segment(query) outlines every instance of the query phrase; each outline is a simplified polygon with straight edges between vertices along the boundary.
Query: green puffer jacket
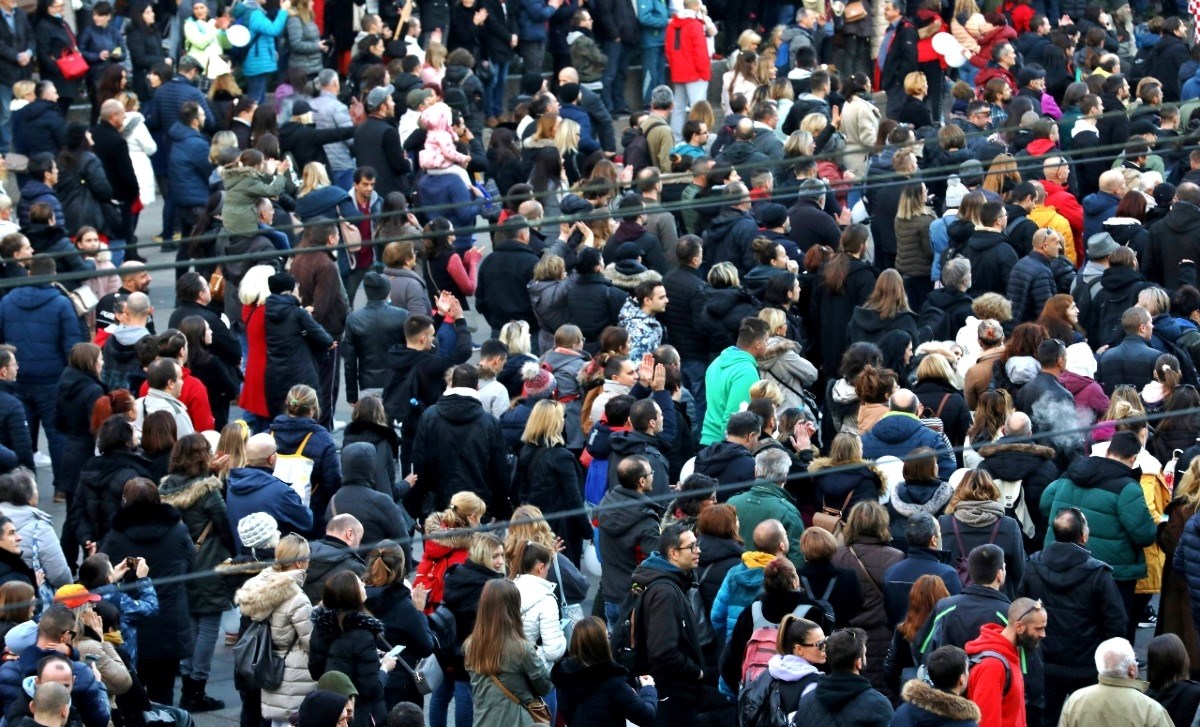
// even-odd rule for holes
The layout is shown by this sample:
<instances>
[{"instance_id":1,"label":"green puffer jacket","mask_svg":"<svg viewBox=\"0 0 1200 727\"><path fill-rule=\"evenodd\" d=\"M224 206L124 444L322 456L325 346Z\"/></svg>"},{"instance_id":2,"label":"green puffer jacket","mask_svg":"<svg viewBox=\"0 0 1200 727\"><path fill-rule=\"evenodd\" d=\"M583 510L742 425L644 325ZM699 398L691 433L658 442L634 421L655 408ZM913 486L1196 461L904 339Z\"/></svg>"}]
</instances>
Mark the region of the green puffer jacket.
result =
<instances>
[{"instance_id":1,"label":"green puffer jacket","mask_svg":"<svg viewBox=\"0 0 1200 727\"><path fill-rule=\"evenodd\" d=\"M1095 558L1111 566L1116 581L1137 580L1147 575L1147 569L1143 549L1155 543L1157 527L1148 509L1139 479L1141 470L1131 468L1116 460L1099 457L1089 457L1072 462L1063 478L1051 483L1043 493L1040 503L1042 514L1049 521L1064 507L1078 507L1086 516L1090 532L1086 546ZM1046 545L1053 541L1053 533L1047 531Z\"/></svg>"}]
</instances>

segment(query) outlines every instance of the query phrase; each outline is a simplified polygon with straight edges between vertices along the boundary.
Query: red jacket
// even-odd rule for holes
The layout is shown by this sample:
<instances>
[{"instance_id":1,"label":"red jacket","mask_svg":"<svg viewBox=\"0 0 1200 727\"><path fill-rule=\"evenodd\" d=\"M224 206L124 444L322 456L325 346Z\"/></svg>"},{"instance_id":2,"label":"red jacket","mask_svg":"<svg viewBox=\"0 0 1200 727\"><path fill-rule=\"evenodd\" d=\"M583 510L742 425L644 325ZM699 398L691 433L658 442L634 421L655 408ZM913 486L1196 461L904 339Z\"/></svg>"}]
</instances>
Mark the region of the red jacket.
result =
<instances>
[{"instance_id":1,"label":"red jacket","mask_svg":"<svg viewBox=\"0 0 1200 727\"><path fill-rule=\"evenodd\" d=\"M934 35L947 29L943 20L932 10L923 8L917 11L917 17L918 41L917 46L919 63L939 62L944 70L946 66L944 57L933 48L932 39Z\"/></svg>"},{"instance_id":2,"label":"red jacket","mask_svg":"<svg viewBox=\"0 0 1200 727\"><path fill-rule=\"evenodd\" d=\"M187 367L182 367L183 375L183 385L179 400L185 405L193 427L196 432L215 430L215 421L205 384L193 376ZM137 396L146 397L149 388L148 383L144 381Z\"/></svg>"},{"instance_id":3,"label":"red jacket","mask_svg":"<svg viewBox=\"0 0 1200 727\"><path fill-rule=\"evenodd\" d=\"M983 626L979 637L967 643L964 648L969 657L985 651L995 651L1005 656L1008 663L1009 689L1007 694L1003 693L1006 675L1004 665L994 658L985 658L971 668L967 697L978 706L981 714L978 727L1023 727L1026 723L1025 690L1020 658L1014 645L1002 633L1004 627L993 622Z\"/></svg>"},{"instance_id":4,"label":"red jacket","mask_svg":"<svg viewBox=\"0 0 1200 727\"><path fill-rule=\"evenodd\" d=\"M993 28L979 40L980 49L975 55L971 57L970 62L977 67L982 68L992 62L992 50L995 45L1006 42L1013 42L1017 36L1016 30L1005 25ZM1014 78L1013 85L1013 92L1017 91ZM982 87L982 83L977 80L976 85Z\"/></svg>"},{"instance_id":5,"label":"red jacket","mask_svg":"<svg viewBox=\"0 0 1200 727\"><path fill-rule=\"evenodd\" d=\"M996 77L1003 78L1009 86L1014 96L1019 92L1015 77L1010 70L1005 69L994 63L989 63L976 74L975 83L976 88L982 90L988 81Z\"/></svg>"},{"instance_id":6,"label":"red jacket","mask_svg":"<svg viewBox=\"0 0 1200 727\"><path fill-rule=\"evenodd\" d=\"M666 29L666 41L665 50L672 82L681 84L699 81L709 81L711 77L711 63L708 51L704 22L692 11L684 10L671 18Z\"/></svg>"},{"instance_id":7,"label":"red jacket","mask_svg":"<svg viewBox=\"0 0 1200 727\"><path fill-rule=\"evenodd\" d=\"M1067 220L1071 227L1075 241L1083 241L1083 230L1084 214L1081 204L1068 190L1056 183L1045 180L1041 180L1046 192L1046 199L1045 204L1052 207Z\"/></svg>"},{"instance_id":8,"label":"red jacket","mask_svg":"<svg viewBox=\"0 0 1200 727\"><path fill-rule=\"evenodd\" d=\"M420 585L427 589L428 595L425 613L430 615L443 600L446 574L451 567L465 562L468 558L468 538L460 534L450 537L437 538L437 530L451 530L454 526L443 521L436 514L427 519L426 526L427 536L423 544L423 554L413 581L414 587Z\"/></svg>"},{"instance_id":9,"label":"red jacket","mask_svg":"<svg viewBox=\"0 0 1200 727\"><path fill-rule=\"evenodd\" d=\"M267 356L265 334L265 305L244 305L242 309L242 319L246 327L248 345L243 387L238 400L239 407L256 416L264 418L269 417L265 388L266 364Z\"/></svg>"}]
</instances>

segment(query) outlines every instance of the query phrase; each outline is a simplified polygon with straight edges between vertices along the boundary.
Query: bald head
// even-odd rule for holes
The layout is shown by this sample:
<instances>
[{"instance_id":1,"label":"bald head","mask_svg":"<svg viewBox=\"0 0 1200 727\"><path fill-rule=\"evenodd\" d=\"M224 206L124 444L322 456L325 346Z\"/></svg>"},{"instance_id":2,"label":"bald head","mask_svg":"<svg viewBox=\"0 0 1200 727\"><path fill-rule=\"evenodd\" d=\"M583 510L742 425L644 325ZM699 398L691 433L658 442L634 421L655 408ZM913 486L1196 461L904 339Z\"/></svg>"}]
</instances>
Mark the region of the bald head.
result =
<instances>
[{"instance_id":1,"label":"bald head","mask_svg":"<svg viewBox=\"0 0 1200 727\"><path fill-rule=\"evenodd\" d=\"M277 447L274 437L266 433L260 433L252 436L248 439L245 446L247 465L262 467L271 465L271 459L276 455Z\"/></svg>"},{"instance_id":2,"label":"bald head","mask_svg":"<svg viewBox=\"0 0 1200 727\"><path fill-rule=\"evenodd\" d=\"M744 117L738 121L735 130L735 136L737 140L744 141L749 141L753 139L755 135L755 131L752 120L748 117Z\"/></svg>"},{"instance_id":3,"label":"bald head","mask_svg":"<svg viewBox=\"0 0 1200 727\"><path fill-rule=\"evenodd\" d=\"M1175 198L1178 201L1189 203L1195 205L1200 206L1200 186L1191 182L1184 182L1177 187Z\"/></svg>"},{"instance_id":4,"label":"bald head","mask_svg":"<svg viewBox=\"0 0 1200 727\"><path fill-rule=\"evenodd\" d=\"M118 99L109 99L101 104L100 111L100 117L105 120L111 123L112 117L123 117L125 110L124 106Z\"/></svg>"},{"instance_id":5,"label":"bald head","mask_svg":"<svg viewBox=\"0 0 1200 727\"><path fill-rule=\"evenodd\" d=\"M1101 191L1118 196L1123 195L1125 190L1124 174L1119 170L1108 170L1101 174L1099 180L1099 187Z\"/></svg>"},{"instance_id":6,"label":"bald head","mask_svg":"<svg viewBox=\"0 0 1200 727\"><path fill-rule=\"evenodd\" d=\"M778 555L788 553L788 543L786 530L780 521L776 519L767 519L758 524L755 528L752 536L755 549L761 552Z\"/></svg>"},{"instance_id":7,"label":"bald head","mask_svg":"<svg viewBox=\"0 0 1200 727\"><path fill-rule=\"evenodd\" d=\"M911 391L907 389L898 389L891 397L889 401L890 410L894 412L901 412L913 414L917 413L918 400L915 394Z\"/></svg>"},{"instance_id":8,"label":"bald head","mask_svg":"<svg viewBox=\"0 0 1200 727\"><path fill-rule=\"evenodd\" d=\"M37 687L30 708L38 724L53 727L65 723L69 715L70 701L70 689L62 684L55 682L42 682Z\"/></svg>"},{"instance_id":9,"label":"bald head","mask_svg":"<svg viewBox=\"0 0 1200 727\"><path fill-rule=\"evenodd\" d=\"M329 520L326 527L326 535L341 540L353 548L357 548L361 543L364 530L360 521L352 515L346 514L340 514Z\"/></svg>"},{"instance_id":10,"label":"bald head","mask_svg":"<svg viewBox=\"0 0 1200 727\"><path fill-rule=\"evenodd\" d=\"M544 213L544 209L540 202L536 200L527 200L521 203L518 209L518 213L528 221L542 220Z\"/></svg>"},{"instance_id":11,"label":"bald head","mask_svg":"<svg viewBox=\"0 0 1200 727\"><path fill-rule=\"evenodd\" d=\"M129 325L145 325L152 312L152 305L150 299L145 293L139 292L134 292L129 295L125 302L125 315L127 316Z\"/></svg>"},{"instance_id":12,"label":"bald head","mask_svg":"<svg viewBox=\"0 0 1200 727\"><path fill-rule=\"evenodd\" d=\"M1039 606L1039 602L1027 597L1020 597L1012 602L1007 612L1007 619L1010 624L1031 618L1035 612L1042 611Z\"/></svg>"},{"instance_id":13,"label":"bald head","mask_svg":"<svg viewBox=\"0 0 1200 727\"><path fill-rule=\"evenodd\" d=\"M1024 412L1016 411L1009 415L1005 422L1004 429L1004 433L1008 436L1030 436L1032 432L1030 419Z\"/></svg>"},{"instance_id":14,"label":"bald head","mask_svg":"<svg viewBox=\"0 0 1200 727\"><path fill-rule=\"evenodd\" d=\"M578 84L581 81L579 75L575 67L568 66L561 69L558 73L558 77L560 85L564 85L570 83Z\"/></svg>"}]
</instances>

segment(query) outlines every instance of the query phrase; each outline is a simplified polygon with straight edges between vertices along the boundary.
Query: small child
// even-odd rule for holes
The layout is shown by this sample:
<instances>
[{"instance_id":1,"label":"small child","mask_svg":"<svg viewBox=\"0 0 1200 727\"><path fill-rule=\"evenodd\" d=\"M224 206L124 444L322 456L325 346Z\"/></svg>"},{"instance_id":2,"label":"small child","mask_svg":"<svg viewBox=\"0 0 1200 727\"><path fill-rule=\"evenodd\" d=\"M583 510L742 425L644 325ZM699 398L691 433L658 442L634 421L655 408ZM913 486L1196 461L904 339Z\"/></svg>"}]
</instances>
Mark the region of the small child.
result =
<instances>
[{"instance_id":1,"label":"small child","mask_svg":"<svg viewBox=\"0 0 1200 727\"><path fill-rule=\"evenodd\" d=\"M431 174L457 174L468 188L472 188L473 182L463 166L470 161L470 157L459 152L455 145L455 136L452 130L452 112L449 106L443 102L437 102L421 113L420 123L427 133L425 146L419 153L420 168Z\"/></svg>"},{"instance_id":2,"label":"small child","mask_svg":"<svg viewBox=\"0 0 1200 727\"><path fill-rule=\"evenodd\" d=\"M951 95L954 100L951 109L951 118L966 118L967 107L971 101L975 100L976 96L973 88L967 83L961 80L954 83L951 90Z\"/></svg>"},{"instance_id":3,"label":"small child","mask_svg":"<svg viewBox=\"0 0 1200 727\"><path fill-rule=\"evenodd\" d=\"M121 638L132 663L137 662L137 627L140 620L159 614L159 603L156 590L148 575L149 569L144 558L123 560L114 568L107 554L98 553L87 558L79 567L78 576L79 582L92 592L100 594L103 600L119 608ZM114 584L121 583L132 572L136 589L118 590ZM137 561L131 571L128 561Z\"/></svg>"}]
</instances>

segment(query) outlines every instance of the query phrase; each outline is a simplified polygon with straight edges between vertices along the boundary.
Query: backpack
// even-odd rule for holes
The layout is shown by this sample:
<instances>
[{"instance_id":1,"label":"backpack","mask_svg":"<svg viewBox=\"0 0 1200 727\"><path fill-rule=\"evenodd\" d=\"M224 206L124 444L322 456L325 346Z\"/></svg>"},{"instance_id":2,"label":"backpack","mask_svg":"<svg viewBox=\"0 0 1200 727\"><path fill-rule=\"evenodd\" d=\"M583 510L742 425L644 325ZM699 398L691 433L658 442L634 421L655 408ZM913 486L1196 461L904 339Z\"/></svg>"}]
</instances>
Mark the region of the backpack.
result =
<instances>
[{"instance_id":1,"label":"backpack","mask_svg":"<svg viewBox=\"0 0 1200 727\"><path fill-rule=\"evenodd\" d=\"M788 715L782 709L778 680L771 676L767 671L744 686L738 694L738 713L740 727L788 727L789 723ZM810 677L806 677L800 681L806 681ZM819 675L809 675L815 677Z\"/></svg>"},{"instance_id":2,"label":"backpack","mask_svg":"<svg viewBox=\"0 0 1200 727\"><path fill-rule=\"evenodd\" d=\"M801 576L801 583L807 595L822 612L830 625L837 623L835 611L829 600L837 581L837 577L835 574L830 580L824 592L819 598L815 598L813 590L807 576Z\"/></svg>"},{"instance_id":3,"label":"backpack","mask_svg":"<svg viewBox=\"0 0 1200 727\"><path fill-rule=\"evenodd\" d=\"M467 96L460 83L454 82L450 82L443 80L443 100L451 109L456 110L462 115L464 119L469 115L470 109Z\"/></svg>"},{"instance_id":4,"label":"backpack","mask_svg":"<svg viewBox=\"0 0 1200 727\"><path fill-rule=\"evenodd\" d=\"M928 428L940 434L944 432L944 423L941 417L942 412L951 395L947 393L942 398L936 410L932 409L927 406L922 407L919 416L923 425Z\"/></svg>"},{"instance_id":5,"label":"backpack","mask_svg":"<svg viewBox=\"0 0 1200 727\"><path fill-rule=\"evenodd\" d=\"M642 169L652 166L646 134L638 127L634 132L630 141L624 148L623 157L625 166L633 168L635 176Z\"/></svg>"},{"instance_id":6,"label":"backpack","mask_svg":"<svg viewBox=\"0 0 1200 727\"><path fill-rule=\"evenodd\" d=\"M315 464L313 459L304 455L304 450L312 435L311 430L305 436L295 452L287 455L277 454L273 474L278 479L288 484L300 497L304 505L308 507L311 501L312 489L311 479Z\"/></svg>"},{"instance_id":7,"label":"backpack","mask_svg":"<svg viewBox=\"0 0 1200 727\"><path fill-rule=\"evenodd\" d=\"M945 337L939 335L945 326L948 316L946 310L940 306L926 305L917 319L918 343L941 340Z\"/></svg>"},{"instance_id":8,"label":"backpack","mask_svg":"<svg viewBox=\"0 0 1200 727\"><path fill-rule=\"evenodd\" d=\"M619 616L613 625L610 637L610 646L616 662L625 668L632 674L640 674L647 673L645 659L639 652L639 644L643 635L639 630L641 615L640 609L642 598L649 589L659 583L674 586L666 579L657 579L645 587L634 583L620 605Z\"/></svg>"},{"instance_id":9,"label":"backpack","mask_svg":"<svg viewBox=\"0 0 1200 727\"><path fill-rule=\"evenodd\" d=\"M608 463L607 459L593 459L587 470L584 487L584 496L587 503L594 506L600 503L607 491L608 471Z\"/></svg>"},{"instance_id":10,"label":"backpack","mask_svg":"<svg viewBox=\"0 0 1200 727\"><path fill-rule=\"evenodd\" d=\"M716 638L710 615L710 606L704 602L703 595L698 584L704 581L714 564L710 563L701 574L697 585L690 589L688 593L689 605L693 614L693 621L696 628L697 640L701 647L706 647L715 642Z\"/></svg>"},{"instance_id":11,"label":"backpack","mask_svg":"<svg viewBox=\"0 0 1200 727\"><path fill-rule=\"evenodd\" d=\"M283 682L286 656L276 656L272 644L270 618L259 621L252 621L233 648L235 673L244 680L252 688L264 690L277 690ZM288 653L294 645L294 643L287 648Z\"/></svg>"},{"instance_id":12,"label":"backpack","mask_svg":"<svg viewBox=\"0 0 1200 727\"><path fill-rule=\"evenodd\" d=\"M779 625L768 620L763 616L762 601L757 600L750 606L753 622L753 630L746 645L741 668L742 684L745 685L755 680L766 671L770 658L778 653L776 648ZM813 607L813 604L801 604L792 611L792 615L798 618L804 618Z\"/></svg>"},{"instance_id":13,"label":"backpack","mask_svg":"<svg viewBox=\"0 0 1200 727\"><path fill-rule=\"evenodd\" d=\"M1010 692L1012 676L1010 666L1007 659L1001 654L994 650L986 650L968 658L972 669L986 658L993 658L1000 661L1004 669L1005 678L1002 692L1002 696L1007 696Z\"/></svg>"},{"instance_id":14,"label":"backpack","mask_svg":"<svg viewBox=\"0 0 1200 727\"><path fill-rule=\"evenodd\" d=\"M958 519L952 517L952 527L959 554L954 560L953 566L964 588L972 584L973 581L969 573L968 560L968 551L964 548L961 538ZM993 544L997 535L1001 520L997 518L989 537L987 544Z\"/></svg>"}]
</instances>

